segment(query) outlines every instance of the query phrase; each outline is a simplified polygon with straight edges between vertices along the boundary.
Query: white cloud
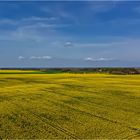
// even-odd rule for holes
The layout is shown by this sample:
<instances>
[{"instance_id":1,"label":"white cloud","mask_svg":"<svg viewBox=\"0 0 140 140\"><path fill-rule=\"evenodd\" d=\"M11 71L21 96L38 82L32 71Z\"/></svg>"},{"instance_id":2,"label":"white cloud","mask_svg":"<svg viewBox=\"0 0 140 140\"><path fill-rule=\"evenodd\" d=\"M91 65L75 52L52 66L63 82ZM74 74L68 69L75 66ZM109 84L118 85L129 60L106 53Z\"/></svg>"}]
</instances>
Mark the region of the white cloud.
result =
<instances>
[{"instance_id":1,"label":"white cloud","mask_svg":"<svg viewBox=\"0 0 140 140\"><path fill-rule=\"evenodd\" d=\"M89 61L93 61L94 59L90 57L88 57L83 60Z\"/></svg>"},{"instance_id":2,"label":"white cloud","mask_svg":"<svg viewBox=\"0 0 140 140\"><path fill-rule=\"evenodd\" d=\"M1 19L0 21L0 25L5 25L6 24L13 25L17 25L18 23L18 21L10 19Z\"/></svg>"},{"instance_id":3,"label":"white cloud","mask_svg":"<svg viewBox=\"0 0 140 140\"><path fill-rule=\"evenodd\" d=\"M64 47L73 47L75 45L71 42L66 42L64 45Z\"/></svg>"},{"instance_id":4,"label":"white cloud","mask_svg":"<svg viewBox=\"0 0 140 140\"><path fill-rule=\"evenodd\" d=\"M135 8L134 7L134 11L140 14L140 6L139 6Z\"/></svg>"},{"instance_id":5,"label":"white cloud","mask_svg":"<svg viewBox=\"0 0 140 140\"><path fill-rule=\"evenodd\" d=\"M64 9L62 5L61 6L59 5L55 5L54 7L54 4L51 8L46 6L47 7L41 7L41 9L40 10L46 13L48 13L55 17L56 17L60 20L63 19L67 19L72 22L77 23L79 23L78 18L73 14L69 12L65 9Z\"/></svg>"},{"instance_id":6,"label":"white cloud","mask_svg":"<svg viewBox=\"0 0 140 140\"><path fill-rule=\"evenodd\" d=\"M50 56L42 56L42 59L52 59L52 57Z\"/></svg>"},{"instance_id":7,"label":"white cloud","mask_svg":"<svg viewBox=\"0 0 140 140\"><path fill-rule=\"evenodd\" d=\"M100 61L98 62L103 61L110 61L115 59L109 58L105 58L103 57L94 59L96 58L94 58L88 57L83 60L88 61L96 61L96 62Z\"/></svg>"},{"instance_id":8,"label":"white cloud","mask_svg":"<svg viewBox=\"0 0 140 140\"><path fill-rule=\"evenodd\" d=\"M117 1L103 1L105 2L101 1L92 1L88 2L90 3L89 9L95 13L103 12L107 12L113 9L116 5Z\"/></svg>"},{"instance_id":9,"label":"white cloud","mask_svg":"<svg viewBox=\"0 0 140 140\"><path fill-rule=\"evenodd\" d=\"M16 19L17 20L13 19L7 19L9 18L0 19L0 24L4 24L15 25L19 25L28 23L41 22L48 22L49 24L50 20L52 22L54 22L59 19L56 17L35 17L31 16L33 17L23 18L22 18L18 20Z\"/></svg>"},{"instance_id":10,"label":"white cloud","mask_svg":"<svg viewBox=\"0 0 140 140\"><path fill-rule=\"evenodd\" d=\"M37 17L31 16L33 17L25 18L21 19L21 21L51 21L58 20L58 18L56 17Z\"/></svg>"},{"instance_id":11,"label":"white cloud","mask_svg":"<svg viewBox=\"0 0 140 140\"><path fill-rule=\"evenodd\" d=\"M100 43L75 43L75 46L80 47L107 47L121 45L125 45L128 43L125 41L121 41L119 42L114 42Z\"/></svg>"},{"instance_id":12,"label":"white cloud","mask_svg":"<svg viewBox=\"0 0 140 140\"><path fill-rule=\"evenodd\" d=\"M28 59L45 59L49 60L53 58L50 56L32 56Z\"/></svg>"},{"instance_id":13,"label":"white cloud","mask_svg":"<svg viewBox=\"0 0 140 140\"><path fill-rule=\"evenodd\" d=\"M19 56L18 59L21 60L26 58L22 56Z\"/></svg>"},{"instance_id":14,"label":"white cloud","mask_svg":"<svg viewBox=\"0 0 140 140\"><path fill-rule=\"evenodd\" d=\"M34 29L47 28L52 30L58 28L62 28L70 26L70 24L59 24L47 23L39 22L37 23L25 25L21 28L28 29Z\"/></svg>"}]
</instances>

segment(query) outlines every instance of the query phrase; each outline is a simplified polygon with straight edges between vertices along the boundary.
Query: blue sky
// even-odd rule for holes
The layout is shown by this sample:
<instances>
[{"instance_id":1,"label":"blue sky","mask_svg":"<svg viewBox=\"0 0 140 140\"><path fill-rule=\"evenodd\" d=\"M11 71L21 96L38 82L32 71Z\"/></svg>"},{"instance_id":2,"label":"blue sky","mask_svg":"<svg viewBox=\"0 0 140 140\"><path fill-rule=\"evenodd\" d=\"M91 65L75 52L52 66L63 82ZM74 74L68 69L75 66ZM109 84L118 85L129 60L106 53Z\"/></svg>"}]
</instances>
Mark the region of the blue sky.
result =
<instances>
[{"instance_id":1,"label":"blue sky","mask_svg":"<svg viewBox=\"0 0 140 140\"><path fill-rule=\"evenodd\" d=\"M121 66L128 67L140 67L140 2L138 1L93 1L40 1L36 2L30 1L20 2L0 2L0 67L105 67L103 66L112 67L117 67Z\"/></svg>"}]
</instances>

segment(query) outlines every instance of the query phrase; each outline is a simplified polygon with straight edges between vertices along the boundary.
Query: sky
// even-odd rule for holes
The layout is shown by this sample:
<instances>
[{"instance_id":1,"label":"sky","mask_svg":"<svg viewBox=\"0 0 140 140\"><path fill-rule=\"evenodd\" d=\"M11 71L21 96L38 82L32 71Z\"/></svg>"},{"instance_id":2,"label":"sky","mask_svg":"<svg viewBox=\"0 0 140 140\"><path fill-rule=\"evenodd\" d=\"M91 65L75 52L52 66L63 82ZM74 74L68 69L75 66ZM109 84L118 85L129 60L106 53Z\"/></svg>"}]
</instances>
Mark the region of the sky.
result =
<instances>
[{"instance_id":1,"label":"sky","mask_svg":"<svg viewBox=\"0 0 140 140\"><path fill-rule=\"evenodd\" d=\"M4 1L0 1L0 67L140 67L140 1Z\"/></svg>"}]
</instances>

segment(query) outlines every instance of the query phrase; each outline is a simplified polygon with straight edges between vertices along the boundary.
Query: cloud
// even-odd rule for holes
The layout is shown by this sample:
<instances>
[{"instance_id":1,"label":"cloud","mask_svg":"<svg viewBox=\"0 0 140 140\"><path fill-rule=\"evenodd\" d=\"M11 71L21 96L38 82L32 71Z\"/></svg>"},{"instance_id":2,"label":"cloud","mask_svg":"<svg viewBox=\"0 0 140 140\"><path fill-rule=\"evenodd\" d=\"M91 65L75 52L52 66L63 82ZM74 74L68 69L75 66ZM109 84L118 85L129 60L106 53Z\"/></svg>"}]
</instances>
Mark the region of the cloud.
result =
<instances>
[{"instance_id":1,"label":"cloud","mask_svg":"<svg viewBox=\"0 0 140 140\"><path fill-rule=\"evenodd\" d=\"M42 23L41 22L39 23L34 24L25 26L22 27L28 29L26 28L30 29L34 29L33 28L35 29L44 28L54 29L59 28L64 28L70 26L69 24L54 24L50 23L52 24Z\"/></svg>"},{"instance_id":2,"label":"cloud","mask_svg":"<svg viewBox=\"0 0 140 140\"><path fill-rule=\"evenodd\" d=\"M26 58L22 56L19 56L18 59L21 60Z\"/></svg>"},{"instance_id":3,"label":"cloud","mask_svg":"<svg viewBox=\"0 0 140 140\"><path fill-rule=\"evenodd\" d=\"M55 30L57 28L63 28L71 26L69 25L71 24L60 23L58 18L56 17L36 17L30 16L32 17L18 19L17 21L17 19L13 19L7 18L0 19L0 30L9 31L14 29L15 30L24 29L41 30L42 28L46 28L51 30Z\"/></svg>"},{"instance_id":4,"label":"cloud","mask_svg":"<svg viewBox=\"0 0 140 140\"><path fill-rule=\"evenodd\" d=\"M35 42L41 39L42 38L50 38L50 36L54 36L60 33L55 33L60 29L67 28L72 25L68 24L57 22L57 18L53 17L30 17L28 18L23 18L18 20L12 19L0 19L0 39L3 38L1 39L6 38L3 40L8 40L9 37L9 40L24 40L28 39L35 40Z\"/></svg>"},{"instance_id":5,"label":"cloud","mask_svg":"<svg viewBox=\"0 0 140 140\"><path fill-rule=\"evenodd\" d=\"M77 15L76 17L74 13L73 15L71 11L70 13L68 10L66 10L62 3L61 5L57 4L55 4L57 5L53 5L52 7L45 6L43 7L41 7L40 11L42 11L46 13L51 15L52 16L56 17L60 20L58 21L64 21L65 19L69 21L70 24L70 22L75 23L79 23Z\"/></svg>"},{"instance_id":6,"label":"cloud","mask_svg":"<svg viewBox=\"0 0 140 140\"><path fill-rule=\"evenodd\" d=\"M92 12L97 13L103 12L107 12L113 9L116 5L117 1L90 1L89 4L90 2L89 8Z\"/></svg>"},{"instance_id":7,"label":"cloud","mask_svg":"<svg viewBox=\"0 0 140 140\"><path fill-rule=\"evenodd\" d=\"M136 7L133 9L135 13L136 12L140 14L140 6Z\"/></svg>"},{"instance_id":8,"label":"cloud","mask_svg":"<svg viewBox=\"0 0 140 140\"><path fill-rule=\"evenodd\" d=\"M71 42L66 42L64 45L64 47L73 47L75 45Z\"/></svg>"},{"instance_id":9,"label":"cloud","mask_svg":"<svg viewBox=\"0 0 140 140\"><path fill-rule=\"evenodd\" d=\"M7 18L3 19L0 19L0 25L5 25L6 24L13 25L17 25L19 22L15 20L9 19L5 19Z\"/></svg>"},{"instance_id":10,"label":"cloud","mask_svg":"<svg viewBox=\"0 0 140 140\"><path fill-rule=\"evenodd\" d=\"M111 61L115 59L109 58L104 58L104 57L93 59L95 58L88 57L83 60L88 61L93 61L97 62L104 61Z\"/></svg>"},{"instance_id":11,"label":"cloud","mask_svg":"<svg viewBox=\"0 0 140 140\"><path fill-rule=\"evenodd\" d=\"M42 56L42 59L52 59L52 57L50 56Z\"/></svg>"},{"instance_id":12,"label":"cloud","mask_svg":"<svg viewBox=\"0 0 140 140\"><path fill-rule=\"evenodd\" d=\"M97 48L102 47L111 47L121 45L125 45L129 42L127 42L124 40L122 41L117 41L119 42L115 41L117 42L113 41L115 42L111 41L112 42L108 41L110 42L96 43L92 42L94 43L75 43L76 48L77 47L82 47L80 48L85 47L99 47Z\"/></svg>"},{"instance_id":13,"label":"cloud","mask_svg":"<svg viewBox=\"0 0 140 140\"><path fill-rule=\"evenodd\" d=\"M94 59L90 57L88 57L83 60L87 61L93 61Z\"/></svg>"},{"instance_id":14,"label":"cloud","mask_svg":"<svg viewBox=\"0 0 140 140\"><path fill-rule=\"evenodd\" d=\"M30 16L32 17L18 19L17 21L17 19L13 19L7 18L0 19L0 24L5 24L16 25L29 23L28 24L30 23L39 22L43 21L41 22L51 22L49 21L54 22L57 20L59 20L58 17L42 17Z\"/></svg>"},{"instance_id":15,"label":"cloud","mask_svg":"<svg viewBox=\"0 0 140 140\"><path fill-rule=\"evenodd\" d=\"M58 20L58 17L39 17L31 16L33 17L25 18L21 19L21 21L51 21Z\"/></svg>"},{"instance_id":16,"label":"cloud","mask_svg":"<svg viewBox=\"0 0 140 140\"><path fill-rule=\"evenodd\" d=\"M50 56L32 56L28 59L45 59L49 60L53 58Z\"/></svg>"}]
</instances>

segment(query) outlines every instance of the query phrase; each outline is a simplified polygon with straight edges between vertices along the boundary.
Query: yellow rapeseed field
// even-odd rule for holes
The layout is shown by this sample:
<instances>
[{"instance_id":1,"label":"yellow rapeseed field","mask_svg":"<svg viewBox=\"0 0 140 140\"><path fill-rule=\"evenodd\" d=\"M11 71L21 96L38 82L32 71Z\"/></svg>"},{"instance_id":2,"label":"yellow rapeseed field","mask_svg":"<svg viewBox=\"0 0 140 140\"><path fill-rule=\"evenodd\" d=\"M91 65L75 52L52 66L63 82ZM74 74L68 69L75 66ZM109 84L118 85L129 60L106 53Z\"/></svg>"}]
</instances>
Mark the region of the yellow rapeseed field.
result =
<instances>
[{"instance_id":1,"label":"yellow rapeseed field","mask_svg":"<svg viewBox=\"0 0 140 140\"><path fill-rule=\"evenodd\" d=\"M25 74L19 74L0 74L0 139L18 139L22 138L31 139L79 139L140 139L140 75L120 75L98 74Z\"/></svg>"}]
</instances>

